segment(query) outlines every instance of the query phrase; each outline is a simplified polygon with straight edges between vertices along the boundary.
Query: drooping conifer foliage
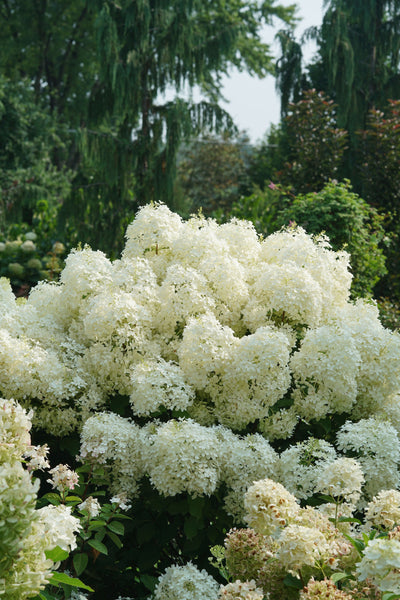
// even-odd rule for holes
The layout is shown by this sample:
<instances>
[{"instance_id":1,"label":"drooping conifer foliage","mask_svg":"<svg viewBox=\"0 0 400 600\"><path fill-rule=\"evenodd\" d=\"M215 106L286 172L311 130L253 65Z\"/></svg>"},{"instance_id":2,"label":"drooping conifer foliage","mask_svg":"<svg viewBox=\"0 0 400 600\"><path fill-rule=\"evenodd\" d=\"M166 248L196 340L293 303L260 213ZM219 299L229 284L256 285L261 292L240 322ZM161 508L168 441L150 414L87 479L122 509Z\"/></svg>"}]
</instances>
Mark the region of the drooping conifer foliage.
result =
<instances>
[{"instance_id":1,"label":"drooping conifer foliage","mask_svg":"<svg viewBox=\"0 0 400 600\"><path fill-rule=\"evenodd\" d=\"M118 247L118 237L138 206L152 199L170 202L172 195L176 152L182 139L202 130L233 127L232 119L218 106L220 77L233 66L261 76L274 70L269 47L260 40L261 26L275 22L274 17L288 23L293 16L294 7L284 8L272 0L262 2L185 0L149 0L114 2L108 0L61 2L20 2L16 4L3 0L0 4L3 26L0 41L3 49L0 68L7 77L25 77L31 81L37 96L46 100L52 110L69 128L66 157L55 153L56 163L65 161L76 170L71 197L62 206L63 223L73 223L79 237L114 254ZM196 103L186 100L187 91L199 85L206 101Z\"/></svg>"}]
</instances>

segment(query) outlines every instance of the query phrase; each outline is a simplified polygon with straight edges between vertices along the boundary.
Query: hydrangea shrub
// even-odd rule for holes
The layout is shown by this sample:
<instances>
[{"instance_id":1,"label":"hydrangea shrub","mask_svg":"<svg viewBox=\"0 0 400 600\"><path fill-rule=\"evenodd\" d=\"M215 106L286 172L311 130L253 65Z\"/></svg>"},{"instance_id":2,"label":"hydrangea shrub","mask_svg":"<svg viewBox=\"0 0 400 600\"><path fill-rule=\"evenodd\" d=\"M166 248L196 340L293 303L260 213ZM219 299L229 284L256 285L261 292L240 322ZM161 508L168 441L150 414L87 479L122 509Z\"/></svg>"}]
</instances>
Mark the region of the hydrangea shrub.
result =
<instances>
[{"instance_id":1,"label":"hydrangea shrub","mask_svg":"<svg viewBox=\"0 0 400 600\"><path fill-rule=\"evenodd\" d=\"M34 479L30 470L23 467L23 461L32 454L36 457L29 463L32 469L47 463L45 459L38 463L38 454L31 445L30 431L32 414L26 412L16 401L0 399L0 595L9 600L24 600L35 596L44 588L51 578L53 570L59 566L45 554L57 547L67 552L76 547L75 535L80 527L79 520L72 515L70 506L47 506L37 510L36 505L39 484L39 479Z\"/></svg>"},{"instance_id":2,"label":"hydrangea shrub","mask_svg":"<svg viewBox=\"0 0 400 600\"><path fill-rule=\"evenodd\" d=\"M136 565L141 583L149 590L155 589L155 575L166 569L165 559L195 561L202 569L207 563L208 548L235 522L242 525L245 513L243 497L253 482L267 478L278 481L303 500L321 491L321 474L336 459L359 459L364 483L356 503L361 508L383 489L397 488L400 456L400 335L382 327L374 301L350 300L349 254L332 251L326 236L311 237L300 228L288 228L261 240L250 223L237 220L221 225L197 215L186 222L163 205L149 205L142 208L127 230L125 248L120 259L112 262L102 253L87 247L70 252L58 283L42 282L32 290L27 301L16 301L6 280L0 280L0 387L2 394L35 409L34 425L55 439L80 435L80 456L102 466L112 493L141 499L132 509L135 516L130 549L124 553L124 564Z\"/></svg>"}]
</instances>

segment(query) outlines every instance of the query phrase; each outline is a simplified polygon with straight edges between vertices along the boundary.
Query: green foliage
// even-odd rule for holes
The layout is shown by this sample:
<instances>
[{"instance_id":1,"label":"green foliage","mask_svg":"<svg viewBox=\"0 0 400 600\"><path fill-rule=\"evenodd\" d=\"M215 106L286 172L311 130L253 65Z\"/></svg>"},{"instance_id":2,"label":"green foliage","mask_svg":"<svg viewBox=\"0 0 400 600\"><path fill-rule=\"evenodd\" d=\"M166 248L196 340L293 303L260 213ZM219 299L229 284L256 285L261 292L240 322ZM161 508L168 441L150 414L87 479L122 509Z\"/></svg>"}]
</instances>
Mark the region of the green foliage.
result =
<instances>
[{"instance_id":1,"label":"green foliage","mask_svg":"<svg viewBox=\"0 0 400 600\"><path fill-rule=\"evenodd\" d=\"M219 211L226 216L233 202L237 201L240 195L240 189L245 176L244 150L250 145L246 138L234 139L228 133L218 136L206 135L191 143L188 147L184 146L182 150L183 156L178 165L178 184L182 188L184 196L190 204L190 212L194 213L201 209L205 216L209 216L215 211Z\"/></svg>"},{"instance_id":2,"label":"green foliage","mask_svg":"<svg viewBox=\"0 0 400 600\"><path fill-rule=\"evenodd\" d=\"M9 227L4 235L0 237L0 276L9 278L14 292L19 296L24 296L28 294L29 290L41 280L56 281L64 265L63 259L67 250L65 244L57 237L56 226L56 209L51 210L45 200L38 202L32 220L33 226L23 223L17 223Z\"/></svg>"},{"instance_id":3,"label":"green foliage","mask_svg":"<svg viewBox=\"0 0 400 600\"><path fill-rule=\"evenodd\" d=\"M90 1L86 0L31 2L27 0L20 0L12 3L5 1L0 2L1 23L0 40L2 51L0 62L0 70L6 77L17 81L23 78L31 82L37 103L46 105L54 115L58 115L70 126L80 125L82 119L86 119L90 91L97 82L98 60L96 53L96 41L93 31L96 14Z\"/></svg>"},{"instance_id":4,"label":"green foliage","mask_svg":"<svg viewBox=\"0 0 400 600\"><path fill-rule=\"evenodd\" d=\"M359 132L361 143L361 161L360 168L362 180L362 186L364 197L373 205L395 213L400 213L400 176L399 171L400 147L400 100L390 100L386 112L374 109L369 112L367 124L367 129Z\"/></svg>"},{"instance_id":5,"label":"green foliage","mask_svg":"<svg viewBox=\"0 0 400 600\"><path fill-rule=\"evenodd\" d=\"M378 298L378 306L380 314L380 318L383 325L387 328L394 330L400 330L400 305L388 298Z\"/></svg>"},{"instance_id":6,"label":"green foliage","mask_svg":"<svg viewBox=\"0 0 400 600\"><path fill-rule=\"evenodd\" d=\"M286 120L288 143L289 147L288 160L280 174L280 182L291 187L297 193L306 193L312 191L319 191L329 180L337 175L341 164L347 141L346 131L337 127L335 114L336 110L336 105L322 93L318 93L314 90L310 90L303 93L303 99L296 103L290 105L290 110Z\"/></svg>"},{"instance_id":7,"label":"green foliage","mask_svg":"<svg viewBox=\"0 0 400 600\"><path fill-rule=\"evenodd\" d=\"M249 164L246 170L247 176L251 185L264 190L265 186L269 184L271 180L280 179L280 173L286 160L289 149L287 144L286 123L284 122L277 125L272 125L262 141L254 148L249 160ZM250 186L245 191L246 196L253 191Z\"/></svg>"},{"instance_id":8,"label":"green foliage","mask_svg":"<svg viewBox=\"0 0 400 600\"><path fill-rule=\"evenodd\" d=\"M278 225L287 225L291 220L301 226L309 233L317 234L324 232L329 238L333 248L337 250L344 249L350 253L353 276L352 289L353 296L371 296L374 287L382 276L386 273L384 252L382 246L385 236L383 225L383 218L359 196L353 192L349 180L342 183L331 181L318 193L311 193L295 197L288 207L279 213L277 220Z\"/></svg>"},{"instance_id":9,"label":"green foliage","mask_svg":"<svg viewBox=\"0 0 400 600\"><path fill-rule=\"evenodd\" d=\"M26 80L16 83L9 81L0 74L0 165L0 230L17 221L24 221L31 225L36 204L40 200L47 200L52 208L60 203L69 191L69 173L58 168L55 162L53 154L56 150L62 151L63 144L59 136L60 132L46 107L36 104L34 93Z\"/></svg>"},{"instance_id":10,"label":"green foliage","mask_svg":"<svg viewBox=\"0 0 400 600\"><path fill-rule=\"evenodd\" d=\"M400 180L399 171L400 149L400 101L391 100L385 113L374 109L369 112L367 129L359 132L360 142L360 171L363 195L370 204L389 213L386 222L386 228L391 238L391 243L388 249L388 265L389 273L382 283L380 290L381 295L389 294L393 297L398 297L400 290L400 229L399 225L400 203Z\"/></svg>"},{"instance_id":11,"label":"green foliage","mask_svg":"<svg viewBox=\"0 0 400 600\"><path fill-rule=\"evenodd\" d=\"M258 233L264 237L276 231L276 221L277 215L282 206L288 199L285 195L281 195L277 190L275 184L271 184L263 190L256 188L251 195L242 197L233 203L230 213L230 217L234 217L247 220L252 222Z\"/></svg>"}]
</instances>

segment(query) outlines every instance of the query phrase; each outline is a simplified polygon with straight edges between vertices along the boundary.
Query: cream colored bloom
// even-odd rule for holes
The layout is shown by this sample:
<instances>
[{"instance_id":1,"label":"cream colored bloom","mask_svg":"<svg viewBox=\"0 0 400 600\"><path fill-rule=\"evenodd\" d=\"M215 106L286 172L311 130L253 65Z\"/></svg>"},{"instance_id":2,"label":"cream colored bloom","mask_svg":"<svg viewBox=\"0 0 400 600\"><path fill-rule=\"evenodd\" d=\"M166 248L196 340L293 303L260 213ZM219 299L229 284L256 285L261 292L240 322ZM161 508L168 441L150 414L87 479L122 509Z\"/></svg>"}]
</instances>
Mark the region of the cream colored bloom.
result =
<instances>
[{"instance_id":1,"label":"cream colored bloom","mask_svg":"<svg viewBox=\"0 0 400 600\"><path fill-rule=\"evenodd\" d=\"M293 522L300 510L300 507L295 497L291 494L280 484L269 479L265 479L253 483L246 492L244 501L245 511L245 520L249 526L259 533L265 535L273 535L278 531Z\"/></svg>"}]
</instances>

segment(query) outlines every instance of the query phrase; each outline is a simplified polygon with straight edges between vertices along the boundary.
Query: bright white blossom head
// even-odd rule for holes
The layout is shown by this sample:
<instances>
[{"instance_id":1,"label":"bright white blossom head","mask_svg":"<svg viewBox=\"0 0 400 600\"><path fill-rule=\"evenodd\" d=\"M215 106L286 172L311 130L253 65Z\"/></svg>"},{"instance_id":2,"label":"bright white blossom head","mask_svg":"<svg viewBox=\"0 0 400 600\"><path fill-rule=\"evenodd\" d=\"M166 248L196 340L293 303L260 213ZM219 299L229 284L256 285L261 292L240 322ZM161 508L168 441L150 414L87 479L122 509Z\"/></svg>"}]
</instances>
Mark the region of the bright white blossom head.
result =
<instances>
[{"instance_id":1,"label":"bright white blossom head","mask_svg":"<svg viewBox=\"0 0 400 600\"><path fill-rule=\"evenodd\" d=\"M291 524L284 528L277 541L278 547L277 558L289 572L295 572L306 566L314 567L318 563L323 563L329 556L329 545L323 534L316 527L307 527L295 524Z\"/></svg>"},{"instance_id":2,"label":"bright white blossom head","mask_svg":"<svg viewBox=\"0 0 400 600\"><path fill-rule=\"evenodd\" d=\"M370 540L363 552L363 557L360 562L356 565L356 572L359 581L371 580L377 586L379 590L396 594L400 594L400 541L395 539L381 538L375 538Z\"/></svg>"},{"instance_id":3,"label":"bright white blossom head","mask_svg":"<svg viewBox=\"0 0 400 600\"><path fill-rule=\"evenodd\" d=\"M219 584L204 570L200 570L190 562L185 565L168 567L163 575L161 575L154 591L154 596L155 600L217 600L219 588Z\"/></svg>"},{"instance_id":4,"label":"bright white blossom head","mask_svg":"<svg viewBox=\"0 0 400 600\"><path fill-rule=\"evenodd\" d=\"M246 513L245 518L246 523L260 534L267 535L273 535L294 521L300 510L300 507L295 497L291 494L280 484L269 479L259 481L255 482L250 486L245 495L244 504Z\"/></svg>"},{"instance_id":5,"label":"bright white blossom head","mask_svg":"<svg viewBox=\"0 0 400 600\"><path fill-rule=\"evenodd\" d=\"M343 457L337 459L322 469L316 484L316 490L324 494L332 496L351 503L357 502L361 494L361 489L364 482L364 476L360 465L356 460L349 458Z\"/></svg>"},{"instance_id":6,"label":"bright white blossom head","mask_svg":"<svg viewBox=\"0 0 400 600\"><path fill-rule=\"evenodd\" d=\"M90 519L92 519L100 514L101 508L99 501L91 496L88 496L86 500L77 505L80 511L85 511Z\"/></svg>"},{"instance_id":7,"label":"bright white blossom head","mask_svg":"<svg viewBox=\"0 0 400 600\"><path fill-rule=\"evenodd\" d=\"M365 511L366 526L377 528L383 528L388 530L392 529L396 526L400 525L400 491L391 489L393 490L383 490L367 504Z\"/></svg>"},{"instance_id":8,"label":"bright white blossom head","mask_svg":"<svg viewBox=\"0 0 400 600\"><path fill-rule=\"evenodd\" d=\"M68 552L75 549L77 546L75 535L81 528L80 520L71 514L71 507L61 504L57 506L49 505L38 510L39 520L44 526L44 530L47 540L47 549L52 549L58 546Z\"/></svg>"}]
</instances>

